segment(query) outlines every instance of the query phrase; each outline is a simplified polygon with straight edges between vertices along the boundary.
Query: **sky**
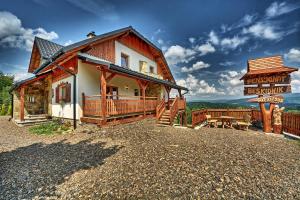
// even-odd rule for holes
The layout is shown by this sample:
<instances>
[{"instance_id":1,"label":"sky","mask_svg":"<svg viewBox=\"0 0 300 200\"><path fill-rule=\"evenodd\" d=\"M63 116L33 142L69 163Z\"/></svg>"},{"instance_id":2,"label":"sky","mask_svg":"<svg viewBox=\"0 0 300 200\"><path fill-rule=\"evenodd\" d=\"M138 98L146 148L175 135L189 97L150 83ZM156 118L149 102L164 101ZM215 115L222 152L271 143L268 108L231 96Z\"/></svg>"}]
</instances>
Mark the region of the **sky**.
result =
<instances>
[{"instance_id":1,"label":"sky","mask_svg":"<svg viewBox=\"0 0 300 200\"><path fill-rule=\"evenodd\" d=\"M41 37L63 45L67 45L85 39L88 32L93 31L100 34L131 25L139 32L162 49L177 83L188 88L190 91L186 97L190 100L221 99L238 98L243 97L243 83L238 79L246 72L247 60L274 55L283 55L285 66L300 67L300 1L236 0L166 1L158 0L147 1L85 0L2 0L0 6L0 70L5 73L15 75L15 80L21 80L31 75L27 73L33 41L35 36ZM300 71L292 74L292 92L300 92Z\"/></svg>"}]
</instances>

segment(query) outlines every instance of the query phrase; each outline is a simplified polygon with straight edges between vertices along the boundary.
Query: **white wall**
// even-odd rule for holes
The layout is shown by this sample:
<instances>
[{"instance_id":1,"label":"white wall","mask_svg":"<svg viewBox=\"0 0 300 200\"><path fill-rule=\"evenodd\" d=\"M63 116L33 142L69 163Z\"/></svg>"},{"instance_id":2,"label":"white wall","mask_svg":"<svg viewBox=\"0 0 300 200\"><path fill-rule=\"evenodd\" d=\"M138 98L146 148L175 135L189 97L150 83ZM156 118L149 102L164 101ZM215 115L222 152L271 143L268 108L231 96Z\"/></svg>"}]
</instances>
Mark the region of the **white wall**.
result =
<instances>
[{"instance_id":1,"label":"white wall","mask_svg":"<svg viewBox=\"0 0 300 200\"><path fill-rule=\"evenodd\" d=\"M152 66L154 67L154 73L157 74L157 63L150 59L137 52L130 48L129 48L122 44L116 41L115 42L115 64L121 66L121 53L123 53L129 56L129 67L130 69L135 71L139 71L139 61L146 61L147 63L147 72L149 72L149 67Z\"/></svg>"},{"instance_id":2,"label":"white wall","mask_svg":"<svg viewBox=\"0 0 300 200\"><path fill-rule=\"evenodd\" d=\"M74 95L73 88L73 76L70 76L59 81L52 83L52 88L54 92L54 94L52 98L52 116L57 117L59 117L73 119L73 93ZM71 84L71 101L72 102L63 104L57 103L55 101L55 89L61 82L67 82ZM77 101L76 108L76 118L79 119L79 110L78 95L77 97L76 103ZM77 88L76 86L77 94L78 94L78 77L76 77L77 83Z\"/></svg>"},{"instance_id":3,"label":"white wall","mask_svg":"<svg viewBox=\"0 0 300 200\"><path fill-rule=\"evenodd\" d=\"M134 96L134 90L137 89L139 90L139 87L136 81L132 79L125 77L119 76L115 76L107 85L111 86L115 86L118 87L118 94L121 96L123 95L128 96ZM126 97L121 97L119 98L122 99L126 99Z\"/></svg>"},{"instance_id":4,"label":"white wall","mask_svg":"<svg viewBox=\"0 0 300 200\"><path fill-rule=\"evenodd\" d=\"M78 60L78 91L79 109L79 115L82 116L82 93L85 93L86 96L99 95L100 95L100 71L96 69L96 67L97 66L84 63L83 64L81 60Z\"/></svg>"}]
</instances>

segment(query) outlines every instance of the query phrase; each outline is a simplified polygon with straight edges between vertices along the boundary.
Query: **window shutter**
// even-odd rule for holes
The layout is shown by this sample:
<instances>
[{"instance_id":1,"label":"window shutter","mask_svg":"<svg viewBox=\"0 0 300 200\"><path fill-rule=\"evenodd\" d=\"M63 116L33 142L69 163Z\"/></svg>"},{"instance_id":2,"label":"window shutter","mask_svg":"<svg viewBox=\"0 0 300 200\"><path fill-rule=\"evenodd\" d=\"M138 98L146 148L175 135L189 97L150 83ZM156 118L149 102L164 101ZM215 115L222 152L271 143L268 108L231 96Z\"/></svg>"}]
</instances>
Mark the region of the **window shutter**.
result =
<instances>
[{"instance_id":1,"label":"window shutter","mask_svg":"<svg viewBox=\"0 0 300 200\"><path fill-rule=\"evenodd\" d=\"M65 102L69 102L67 103L71 102L71 85L69 82L66 86L66 97Z\"/></svg>"},{"instance_id":2,"label":"window shutter","mask_svg":"<svg viewBox=\"0 0 300 200\"><path fill-rule=\"evenodd\" d=\"M59 87L58 85L55 89L55 102L58 103L59 103Z\"/></svg>"}]
</instances>

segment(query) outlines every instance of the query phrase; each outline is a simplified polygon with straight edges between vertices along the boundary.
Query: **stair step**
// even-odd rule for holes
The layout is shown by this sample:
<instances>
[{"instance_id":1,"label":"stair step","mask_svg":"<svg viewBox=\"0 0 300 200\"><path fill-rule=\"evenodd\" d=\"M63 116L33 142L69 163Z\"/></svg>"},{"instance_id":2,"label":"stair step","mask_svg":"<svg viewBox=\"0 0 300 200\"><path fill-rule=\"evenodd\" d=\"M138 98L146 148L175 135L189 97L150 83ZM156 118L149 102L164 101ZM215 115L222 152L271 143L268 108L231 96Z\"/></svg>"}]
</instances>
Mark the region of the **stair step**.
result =
<instances>
[{"instance_id":1,"label":"stair step","mask_svg":"<svg viewBox=\"0 0 300 200\"><path fill-rule=\"evenodd\" d=\"M160 121L157 123L162 124L170 125L170 122L164 121Z\"/></svg>"},{"instance_id":2,"label":"stair step","mask_svg":"<svg viewBox=\"0 0 300 200\"><path fill-rule=\"evenodd\" d=\"M26 120L22 121L18 120L15 120L15 123L20 126L27 126L43 123L50 121L46 119L39 119L37 120Z\"/></svg>"},{"instance_id":3,"label":"stair step","mask_svg":"<svg viewBox=\"0 0 300 200\"><path fill-rule=\"evenodd\" d=\"M160 121L165 121L170 122L170 119L168 118L160 118Z\"/></svg>"},{"instance_id":4,"label":"stair step","mask_svg":"<svg viewBox=\"0 0 300 200\"><path fill-rule=\"evenodd\" d=\"M162 127L170 127L170 125L162 124L157 124L157 126Z\"/></svg>"}]
</instances>

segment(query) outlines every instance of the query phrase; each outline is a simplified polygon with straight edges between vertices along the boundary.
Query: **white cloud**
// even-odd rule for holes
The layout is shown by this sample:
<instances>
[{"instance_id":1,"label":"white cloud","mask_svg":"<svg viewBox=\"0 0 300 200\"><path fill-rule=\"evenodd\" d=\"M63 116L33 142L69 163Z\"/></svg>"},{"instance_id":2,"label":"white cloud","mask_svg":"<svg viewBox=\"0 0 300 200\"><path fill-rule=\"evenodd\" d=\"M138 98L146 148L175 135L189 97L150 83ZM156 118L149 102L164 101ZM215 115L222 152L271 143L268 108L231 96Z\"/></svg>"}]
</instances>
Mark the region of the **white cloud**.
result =
<instances>
[{"instance_id":1,"label":"white cloud","mask_svg":"<svg viewBox=\"0 0 300 200\"><path fill-rule=\"evenodd\" d=\"M211 64L205 63L203 61L200 61L196 62L196 63L191 66L193 67L187 68L188 67L184 67L180 70L183 72L190 72L195 71L201 69L210 67L210 65Z\"/></svg>"},{"instance_id":2,"label":"white cloud","mask_svg":"<svg viewBox=\"0 0 300 200\"><path fill-rule=\"evenodd\" d=\"M194 50L187 48L185 48L179 45L173 45L166 50L165 54L164 54L169 64L171 64L186 63L193 59L196 53Z\"/></svg>"},{"instance_id":3,"label":"white cloud","mask_svg":"<svg viewBox=\"0 0 300 200\"><path fill-rule=\"evenodd\" d=\"M100 0L67 0L70 4L85 11L90 13L108 20L118 20L119 18L118 12L116 12L115 7L115 6L108 1Z\"/></svg>"},{"instance_id":4,"label":"white cloud","mask_svg":"<svg viewBox=\"0 0 300 200\"><path fill-rule=\"evenodd\" d=\"M286 59L287 59L291 62L296 62L300 63L300 50L295 48L293 48L289 50L289 52L284 55ZM300 80L300 75L299 78Z\"/></svg>"},{"instance_id":5,"label":"white cloud","mask_svg":"<svg viewBox=\"0 0 300 200\"><path fill-rule=\"evenodd\" d=\"M259 22L251 26L248 29L244 28L243 30L244 35L245 34L249 33L255 36L255 37L272 40L279 39L285 34L281 31L277 31L279 27L275 27L275 24L273 24L269 22Z\"/></svg>"},{"instance_id":6,"label":"white cloud","mask_svg":"<svg viewBox=\"0 0 300 200\"><path fill-rule=\"evenodd\" d=\"M157 42L161 45L165 42L161 39L157 39L159 40Z\"/></svg>"},{"instance_id":7,"label":"white cloud","mask_svg":"<svg viewBox=\"0 0 300 200\"><path fill-rule=\"evenodd\" d=\"M230 61L227 61L219 63L221 66L227 66L225 67L230 66L231 66L235 64L235 62Z\"/></svg>"},{"instance_id":8,"label":"white cloud","mask_svg":"<svg viewBox=\"0 0 300 200\"><path fill-rule=\"evenodd\" d=\"M24 72L26 73L15 73L14 76L14 81L16 82L27 79L28 78L33 77L33 74L29 73Z\"/></svg>"},{"instance_id":9,"label":"white cloud","mask_svg":"<svg viewBox=\"0 0 300 200\"><path fill-rule=\"evenodd\" d=\"M245 43L249 39L246 37L241 37L235 36L232 38L225 38L221 40L220 45L225 49L235 49L239 46Z\"/></svg>"},{"instance_id":10,"label":"white cloud","mask_svg":"<svg viewBox=\"0 0 300 200\"><path fill-rule=\"evenodd\" d=\"M299 70L297 71L292 73L291 77L292 77L291 85L292 89L292 92L296 93L300 93L300 72Z\"/></svg>"},{"instance_id":11,"label":"white cloud","mask_svg":"<svg viewBox=\"0 0 300 200\"><path fill-rule=\"evenodd\" d=\"M4 12L0 12L0 46L6 47L19 48L24 49L28 51L31 51L34 39L35 35L36 36L49 40L57 39L58 35L54 31L48 32L45 29L41 28L34 29L22 27L22 24L20 19L16 16L9 12L3 11Z\"/></svg>"},{"instance_id":12,"label":"white cloud","mask_svg":"<svg viewBox=\"0 0 300 200\"><path fill-rule=\"evenodd\" d=\"M218 79L219 84L223 86L226 92L226 94L231 95L238 95L238 96L243 94L243 81L239 80L246 72L246 70L243 70L239 72L235 71L228 71L221 74L219 80Z\"/></svg>"},{"instance_id":13,"label":"white cloud","mask_svg":"<svg viewBox=\"0 0 300 200\"><path fill-rule=\"evenodd\" d=\"M200 51L200 55L206 55L206 54L215 52L215 50L214 46L213 46L209 43L207 43L196 47L197 50Z\"/></svg>"},{"instance_id":14,"label":"white cloud","mask_svg":"<svg viewBox=\"0 0 300 200\"><path fill-rule=\"evenodd\" d=\"M66 46L70 45L74 43L72 40L68 40L68 41L64 43L64 46Z\"/></svg>"},{"instance_id":15,"label":"white cloud","mask_svg":"<svg viewBox=\"0 0 300 200\"><path fill-rule=\"evenodd\" d=\"M218 45L219 43L219 39L215 32L214 31L210 31L209 36L209 37L208 41L215 45Z\"/></svg>"},{"instance_id":16,"label":"white cloud","mask_svg":"<svg viewBox=\"0 0 300 200\"><path fill-rule=\"evenodd\" d=\"M266 10L266 16L269 17L269 18L278 16L283 14L288 13L295 10L299 8L300 6L299 4L291 5L293 4L288 4L285 2L280 3L276 2L273 2Z\"/></svg>"},{"instance_id":17,"label":"white cloud","mask_svg":"<svg viewBox=\"0 0 300 200\"><path fill-rule=\"evenodd\" d=\"M186 79L181 79L177 81L177 84L187 88L189 89L189 94L193 96L201 94L223 94L223 92L216 89L214 85L210 85L204 80L199 80L194 76L190 74L189 73Z\"/></svg>"},{"instance_id":18,"label":"white cloud","mask_svg":"<svg viewBox=\"0 0 300 200\"><path fill-rule=\"evenodd\" d=\"M189 40L190 43L193 43L197 40L193 37L190 37Z\"/></svg>"}]
</instances>

